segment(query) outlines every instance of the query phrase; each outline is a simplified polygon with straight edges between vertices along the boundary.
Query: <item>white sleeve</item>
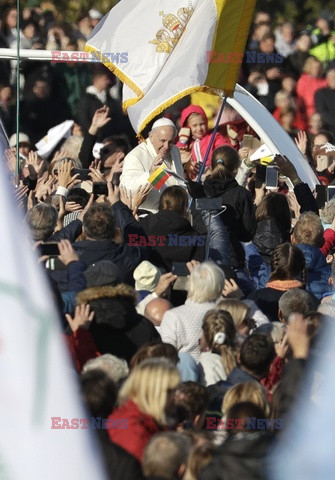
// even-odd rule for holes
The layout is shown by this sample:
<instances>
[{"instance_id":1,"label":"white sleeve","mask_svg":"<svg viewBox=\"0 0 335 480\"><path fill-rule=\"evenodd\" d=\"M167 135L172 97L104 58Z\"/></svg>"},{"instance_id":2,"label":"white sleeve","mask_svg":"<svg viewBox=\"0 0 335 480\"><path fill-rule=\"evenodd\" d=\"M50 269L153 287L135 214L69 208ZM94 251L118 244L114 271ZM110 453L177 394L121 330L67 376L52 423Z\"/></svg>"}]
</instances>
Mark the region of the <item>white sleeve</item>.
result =
<instances>
[{"instance_id":1,"label":"white sleeve","mask_svg":"<svg viewBox=\"0 0 335 480\"><path fill-rule=\"evenodd\" d=\"M254 301L250 300L243 300L243 304L244 303L249 307L250 311L250 316L255 322L257 327L264 324L269 323L269 319L268 318L258 307Z\"/></svg>"},{"instance_id":2,"label":"white sleeve","mask_svg":"<svg viewBox=\"0 0 335 480\"><path fill-rule=\"evenodd\" d=\"M160 327L160 332L161 338L164 343L168 343L176 347L177 349L177 328L176 330L177 324L177 319L173 313L174 312L168 311L164 314Z\"/></svg>"},{"instance_id":3,"label":"white sleeve","mask_svg":"<svg viewBox=\"0 0 335 480\"><path fill-rule=\"evenodd\" d=\"M125 158L123 168L122 174L120 178L120 184L125 187L125 188L134 192L140 187L146 184L150 174L141 161L138 156L130 152Z\"/></svg>"},{"instance_id":4,"label":"white sleeve","mask_svg":"<svg viewBox=\"0 0 335 480\"><path fill-rule=\"evenodd\" d=\"M249 171L253 168L247 166L244 161L242 161L237 174L235 178L238 184L241 186L245 187L247 178Z\"/></svg>"}]
</instances>

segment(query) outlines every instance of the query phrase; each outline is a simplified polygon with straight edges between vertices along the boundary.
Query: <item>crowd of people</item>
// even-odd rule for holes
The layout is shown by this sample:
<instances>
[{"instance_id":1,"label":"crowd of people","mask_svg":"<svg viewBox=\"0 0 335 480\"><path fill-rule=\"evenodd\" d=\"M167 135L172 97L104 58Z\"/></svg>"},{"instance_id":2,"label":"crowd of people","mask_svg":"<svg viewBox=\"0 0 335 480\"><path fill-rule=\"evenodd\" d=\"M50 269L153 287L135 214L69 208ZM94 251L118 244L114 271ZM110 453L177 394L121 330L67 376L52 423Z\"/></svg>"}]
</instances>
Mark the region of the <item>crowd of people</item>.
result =
<instances>
[{"instance_id":1,"label":"crowd of people","mask_svg":"<svg viewBox=\"0 0 335 480\"><path fill-rule=\"evenodd\" d=\"M56 304L64 337L80 382L83 401L92 419L104 419L103 427L95 431L110 478L124 480L224 480L269 478L268 459L274 445L281 440L307 370L315 368L312 358L321 354L319 339L335 312L333 283L335 279L335 200L326 195L323 200L299 176L291 159L276 154L271 163L279 172L278 186L269 190L259 176L264 165L249 159L256 149L243 143L246 135L261 143L252 128L229 105L225 109L210 150L211 129L219 108L216 100L196 94L177 103L152 122L144 140L138 143L128 119L121 109L120 85L105 67L74 64L21 63L22 96L20 133L17 139L13 118L14 66L0 61L0 103L2 120L11 138L5 156L10 181L32 239L32 245L49 286L50 301ZM335 33L330 12L321 12L314 28L299 33L288 22L274 28L269 13L256 12L247 49L282 56L282 64L242 64L241 83L265 105L293 138L305 158L306 167L313 169L325 189L335 183ZM27 2L21 26L22 43L28 48L78 50L102 16L96 9L84 14L76 27L57 23L55 13L39 9L39 2ZM11 7L3 16L0 36L3 46L14 47L16 40L16 9ZM50 133L51 149L36 145L51 128L70 120L69 124ZM17 178L16 147L18 143L20 164ZM319 384L310 393L317 402ZM210 153L201 173L206 151Z\"/></svg>"}]
</instances>

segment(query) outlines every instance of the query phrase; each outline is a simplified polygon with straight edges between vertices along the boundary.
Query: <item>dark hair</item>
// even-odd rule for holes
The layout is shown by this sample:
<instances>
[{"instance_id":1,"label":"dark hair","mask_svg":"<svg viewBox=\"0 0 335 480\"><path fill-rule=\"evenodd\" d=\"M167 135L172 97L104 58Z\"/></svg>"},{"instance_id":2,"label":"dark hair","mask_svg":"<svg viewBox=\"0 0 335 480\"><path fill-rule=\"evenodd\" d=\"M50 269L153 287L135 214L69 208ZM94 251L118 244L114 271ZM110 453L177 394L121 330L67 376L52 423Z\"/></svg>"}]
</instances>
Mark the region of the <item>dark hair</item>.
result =
<instances>
[{"instance_id":1,"label":"dark hair","mask_svg":"<svg viewBox=\"0 0 335 480\"><path fill-rule=\"evenodd\" d=\"M247 337L242 344L240 354L240 361L241 367L251 375L258 379L265 377L268 373L269 368L275 357L275 351L273 342L268 339L265 335L259 335L255 334Z\"/></svg>"},{"instance_id":2,"label":"dark hair","mask_svg":"<svg viewBox=\"0 0 335 480\"><path fill-rule=\"evenodd\" d=\"M178 407L182 407L188 415L189 420L193 421L197 415L202 415L206 412L209 401L209 394L205 386L195 382L191 381L187 381L180 384L177 390L176 395L176 403Z\"/></svg>"},{"instance_id":3,"label":"dark hair","mask_svg":"<svg viewBox=\"0 0 335 480\"><path fill-rule=\"evenodd\" d=\"M225 179L228 177L233 177L233 172L239 168L240 162L239 157L237 153L232 147L228 146L222 146L214 150L211 163L212 171L211 178L220 178Z\"/></svg>"},{"instance_id":4,"label":"dark hair","mask_svg":"<svg viewBox=\"0 0 335 480\"><path fill-rule=\"evenodd\" d=\"M256 221L259 222L263 220L274 219L279 226L283 226L286 232L290 232L291 228L291 215L289 205L286 196L275 192L271 192L265 196L259 204L256 209L255 216L256 214Z\"/></svg>"},{"instance_id":5,"label":"dark hair","mask_svg":"<svg viewBox=\"0 0 335 480\"><path fill-rule=\"evenodd\" d=\"M131 371L132 370L143 361L149 358L154 358L161 357L169 359L173 364L177 365L179 360L178 353L177 349L172 345L168 343L159 342L159 343L143 345L134 355L131 360L129 366Z\"/></svg>"},{"instance_id":6,"label":"dark hair","mask_svg":"<svg viewBox=\"0 0 335 480\"><path fill-rule=\"evenodd\" d=\"M130 149L131 149L130 144L126 136L116 135L112 135L114 136L110 136L103 139L104 147L102 147L102 149L108 147L109 151L109 155L112 155L117 149L121 149L125 154L129 153Z\"/></svg>"},{"instance_id":7,"label":"dark hair","mask_svg":"<svg viewBox=\"0 0 335 480\"><path fill-rule=\"evenodd\" d=\"M117 387L113 380L101 369L93 369L95 370L90 370L80 375L81 387L84 400L88 407L93 417L107 418L112 412L116 405L117 393Z\"/></svg>"},{"instance_id":8,"label":"dark hair","mask_svg":"<svg viewBox=\"0 0 335 480\"><path fill-rule=\"evenodd\" d=\"M114 236L115 232L115 219L111 205L103 204L93 204L89 209L84 216L83 221L83 226L86 232L87 238L94 240L112 240Z\"/></svg>"},{"instance_id":9,"label":"dark hair","mask_svg":"<svg viewBox=\"0 0 335 480\"><path fill-rule=\"evenodd\" d=\"M249 423L247 419L265 419L266 417L265 411L259 406L251 402L241 402L233 405L231 407L227 412L227 419L231 419L233 420L237 419L242 421L234 423L234 427L228 430L229 435L237 434L243 432L251 433L258 430L263 430L263 425L259 427L257 421Z\"/></svg>"},{"instance_id":10,"label":"dark hair","mask_svg":"<svg viewBox=\"0 0 335 480\"><path fill-rule=\"evenodd\" d=\"M305 258L301 250L297 246L287 242L276 247L273 253L271 264L271 272L269 280L271 281L276 280L293 280L300 276L301 276L303 285L306 285L306 269Z\"/></svg>"},{"instance_id":11,"label":"dark hair","mask_svg":"<svg viewBox=\"0 0 335 480\"><path fill-rule=\"evenodd\" d=\"M88 192L82 188L74 188L72 189L71 189L68 196L66 200L68 202L72 201L80 205L84 208L87 204L90 198L90 196Z\"/></svg>"},{"instance_id":12,"label":"dark hair","mask_svg":"<svg viewBox=\"0 0 335 480\"><path fill-rule=\"evenodd\" d=\"M188 196L184 188L177 186L170 186L164 190L160 196L158 209L159 211L164 210L170 210L177 211L180 215L185 215L187 209L188 203Z\"/></svg>"},{"instance_id":13,"label":"dark hair","mask_svg":"<svg viewBox=\"0 0 335 480\"><path fill-rule=\"evenodd\" d=\"M332 133L327 130L323 130L325 129L321 130L314 136L314 140L316 136L321 135L325 136L327 140L327 142L334 144L335 143L335 139Z\"/></svg>"},{"instance_id":14,"label":"dark hair","mask_svg":"<svg viewBox=\"0 0 335 480\"><path fill-rule=\"evenodd\" d=\"M263 42L270 39L274 42L276 41L276 38L273 32L267 32L269 33L265 33L261 39L260 42Z\"/></svg>"}]
</instances>

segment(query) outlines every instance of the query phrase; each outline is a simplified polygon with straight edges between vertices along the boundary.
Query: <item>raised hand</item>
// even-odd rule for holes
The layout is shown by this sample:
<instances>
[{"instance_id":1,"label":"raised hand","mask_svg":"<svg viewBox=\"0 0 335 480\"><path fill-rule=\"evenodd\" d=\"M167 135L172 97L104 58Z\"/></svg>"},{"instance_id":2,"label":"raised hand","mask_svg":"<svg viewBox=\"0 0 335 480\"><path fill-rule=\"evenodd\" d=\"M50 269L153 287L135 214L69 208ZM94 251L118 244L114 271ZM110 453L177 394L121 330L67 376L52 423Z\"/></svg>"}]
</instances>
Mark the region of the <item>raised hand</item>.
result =
<instances>
[{"instance_id":1,"label":"raised hand","mask_svg":"<svg viewBox=\"0 0 335 480\"><path fill-rule=\"evenodd\" d=\"M100 108L96 110L92 119L91 125L89 129L89 133L92 135L96 135L99 129L101 128L111 121L111 117L109 117L109 109L110 108L105 105Z\"/></svg>"},{"instance_id":2,"label":"raised hand","mask_svg":"<svg viewBox=\"0 0 335 480\"><path fill-rule=\"evenodd\" d=\"M307 154L306 153L307 143L307 135L305 131L298 131L297 136L294 140L295 140L296 145L303 155Z\"/></svg>"},{"instance_id":3,"label":"raised hand","mask_svg":"<svg viewBox=\"0 0 335 480\"><path fill-rule=\"evenodd\" d=\"M72 316L68 314L65 315L71 329L73 333L77 331L79 327L87 328L90 324L94 317L94 312L90 312L90 305L86 304L78 305L75 309L74 317L70 317Z\"/></svg>"},{"instance_id":4,"label":"raised hand","mask_svg":"<svg viewBox=\"0 0 335 480\"><path fill-rule=\"evenodd\" d=\"M74 261L78 261L79 257L69 240L63 239L58 244L60 254L59 257L63 264L67 266L70 263Z\"/></svg>"}]
</instances>

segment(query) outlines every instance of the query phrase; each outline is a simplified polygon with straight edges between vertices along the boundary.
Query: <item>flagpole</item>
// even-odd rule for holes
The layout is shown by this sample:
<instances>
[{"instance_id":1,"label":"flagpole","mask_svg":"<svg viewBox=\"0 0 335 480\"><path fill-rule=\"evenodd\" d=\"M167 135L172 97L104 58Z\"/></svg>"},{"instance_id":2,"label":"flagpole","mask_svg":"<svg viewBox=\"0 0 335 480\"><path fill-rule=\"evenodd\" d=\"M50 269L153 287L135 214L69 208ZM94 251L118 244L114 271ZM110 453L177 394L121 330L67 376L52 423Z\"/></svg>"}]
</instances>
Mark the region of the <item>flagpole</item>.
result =
<instances>
[{"instance_id":1,"label":"flagpole","mask_svg":"<svg viewBox=\"0 0 335 480\"><path fill-rule=\"evenodd\" d=\"M16 155L15 178L15 186L19 186L19 164L20 160L19 153L19 143L20 121L20 114L19 110L20 106L20 0L17 0L17 53L16 76Z\"/></svg>"},{"instance_id":2,"label":"flagpole","mask_svg":"<svg viewBox=\"0 0 335 480\"><path fill-rule=\"evenodd\" d=\"M227 102L227 96L225 96L222 103L216 122L215 127L212 133L211 139L206 152L198 175L197 182L199 183L201 182L201 178L204 172L209 155L214 142L215 136L218 130L220 120L224 109Z\"/></svg>"}]
</instances>

